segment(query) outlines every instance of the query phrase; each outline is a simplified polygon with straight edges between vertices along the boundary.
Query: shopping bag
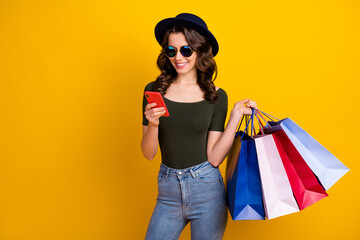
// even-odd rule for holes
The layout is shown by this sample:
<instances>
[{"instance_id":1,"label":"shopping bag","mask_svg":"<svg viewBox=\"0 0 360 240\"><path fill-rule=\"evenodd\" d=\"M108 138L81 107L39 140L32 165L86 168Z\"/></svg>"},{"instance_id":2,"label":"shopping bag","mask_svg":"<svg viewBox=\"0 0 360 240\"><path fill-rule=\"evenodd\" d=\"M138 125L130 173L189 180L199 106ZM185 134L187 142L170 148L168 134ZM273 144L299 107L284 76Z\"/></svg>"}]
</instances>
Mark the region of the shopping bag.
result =
<instances>
[{"instance_id":1,"label":"shopping bag","mask_svg":"<svg viewBox=\"0 0 360 240\"><path fill-rule=\"evenodd\" d=\"M274 139L273 134L267 134L261 135L254 136L257 154L261 180L265 213L268 220L271 219L296 212L300 211L292 191L291 186L289 181Z\"/></svg>"},{"instance_id":2,"label":"shopping bag","mask_svg":"<svg viewBox=\"0 0 360 240\"><path fill-rule=\"evenodd\" d=\"M295 198L298 204L300 211L307 207L328 196L328 195L318 181L316 177L299 153L288 137L285 132L281 129L273 133L273 137L284 167L292 189Z\"/></svg>"},{"instance_id":3,"label":"shopping bag","mask_svg":"<svg viewBox=\"0 0 360 240\"><path fill-rule=\"evenodd\" d=\"M289 118L286 118L277 122L273 121L269 121L268 124L274 126L279 125L284 131L290 140L307 164L317 177L320 182L326 191L332 186L342 177L350 170L342 163L331 153L317 141L293 121Z\"/></svg>"},{"instance_id":4,"label":"shopping bag","mask_svg":"<svg viewBox=\"0 0 360 240\"><path fill-rule=\"evenodd\" d=\"M265 217L262 199L262 194L259 170L254 140L248 135L238 129L231 149L227 159L226 180L228 203L228 208L233 220L264 220ZM249 123L248 121L245 130Z\"/></svg>"},{"instance_id":5,"label":"shopping bag","mask_svg":"<svg viewBox=\"0 0 360 240\"><path fill-rule=\"evenodd\" d=\"M289 118L287 118L282 121L280 125L284 130L291 140L294 145L302 156L309 166L319 179L326 191L341 178L349 169L342 163L332 154L311 136L301 128L294 122Z\"/></svg>"}]
</instances>

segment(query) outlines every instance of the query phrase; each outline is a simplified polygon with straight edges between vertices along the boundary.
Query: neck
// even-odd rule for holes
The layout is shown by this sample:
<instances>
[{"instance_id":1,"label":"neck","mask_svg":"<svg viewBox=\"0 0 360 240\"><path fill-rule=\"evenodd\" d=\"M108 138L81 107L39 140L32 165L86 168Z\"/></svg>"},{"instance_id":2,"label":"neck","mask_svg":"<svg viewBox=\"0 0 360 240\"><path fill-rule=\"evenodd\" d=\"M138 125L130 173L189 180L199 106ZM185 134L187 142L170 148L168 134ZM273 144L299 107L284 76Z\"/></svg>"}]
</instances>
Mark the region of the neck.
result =
<instances>
[{"instance_id":1,"label":"neck","mask_svg":"<svg viewBox=\"0 0 360 240\"><path fill-rule=\"evenodd\" d=\"M195 71L193 71L186 74L178 74L174 82L181 85L196 85L197 83L197 72Z\"/></svg>"}]
</instances>

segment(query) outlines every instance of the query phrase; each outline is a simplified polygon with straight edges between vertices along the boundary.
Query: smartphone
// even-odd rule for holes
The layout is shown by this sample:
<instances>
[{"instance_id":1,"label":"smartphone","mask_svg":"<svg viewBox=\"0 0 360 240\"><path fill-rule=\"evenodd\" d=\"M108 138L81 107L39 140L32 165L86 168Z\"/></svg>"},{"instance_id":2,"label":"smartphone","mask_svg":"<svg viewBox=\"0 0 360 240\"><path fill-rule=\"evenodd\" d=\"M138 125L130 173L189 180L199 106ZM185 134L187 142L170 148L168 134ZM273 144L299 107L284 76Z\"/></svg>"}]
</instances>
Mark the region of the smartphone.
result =
<instances>
[{"instance_id":1,"label":"smartphone","mask_svg":"<svg viewBox=\"0 0 360 240\"><path fill-rule=\"evenodd\" d=\"M165 114L161 116L165 117L169 117L169 113L162 96L159 92L145 91L145 96L149 104L150 103L154 103L154 101L157 105L153 108L161 107L164 107L166 112L165 113Z\"/></svg>"}]
</instances>

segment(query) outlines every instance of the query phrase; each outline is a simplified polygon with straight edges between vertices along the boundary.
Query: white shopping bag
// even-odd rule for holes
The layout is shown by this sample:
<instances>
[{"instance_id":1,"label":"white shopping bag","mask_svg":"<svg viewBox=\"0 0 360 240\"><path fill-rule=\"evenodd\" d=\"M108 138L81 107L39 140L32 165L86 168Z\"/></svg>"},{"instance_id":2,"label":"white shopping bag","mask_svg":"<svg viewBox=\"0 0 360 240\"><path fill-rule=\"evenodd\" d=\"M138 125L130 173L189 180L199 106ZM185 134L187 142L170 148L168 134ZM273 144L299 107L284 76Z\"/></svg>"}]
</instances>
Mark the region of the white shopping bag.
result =
<instances>
[{"instance_id":1,"label":"white shopping bag","mask_svg":"<svg viewBox=\"0 0 360 240\"><path fill-rule=\"evenodd\" d=\"M255 139L256 148L258 159L263 195L263 199L266 217L270 219L289 214L300 211L295 199L284 167L273 137L271 133L267 135L259 135L254 137Z\"/></svg>"}]
</instances>

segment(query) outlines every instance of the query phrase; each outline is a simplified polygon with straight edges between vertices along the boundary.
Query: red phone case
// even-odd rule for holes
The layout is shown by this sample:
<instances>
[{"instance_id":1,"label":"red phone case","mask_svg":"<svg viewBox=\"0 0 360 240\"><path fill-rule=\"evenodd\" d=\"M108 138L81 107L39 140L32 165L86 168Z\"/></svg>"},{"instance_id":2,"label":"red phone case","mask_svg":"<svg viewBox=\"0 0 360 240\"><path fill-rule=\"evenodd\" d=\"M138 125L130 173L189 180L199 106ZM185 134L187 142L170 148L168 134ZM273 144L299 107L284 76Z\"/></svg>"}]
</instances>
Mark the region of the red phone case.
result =
<instances>
[{"instance_id":1,"label":"red phone case","mask_svg":"<svg viewBox=\"0 0 360 240\"><path fill-rule=\"evenodd\" d=\"M150 103L154 103L154 101L157 105L156 104L155 108L160 107L164 107L166 112L165 113L163 116L165 117L169 117L169 113L162 96L159 92L145 91L145 96L149 104Z\"/></svg>"}]
</instances>

